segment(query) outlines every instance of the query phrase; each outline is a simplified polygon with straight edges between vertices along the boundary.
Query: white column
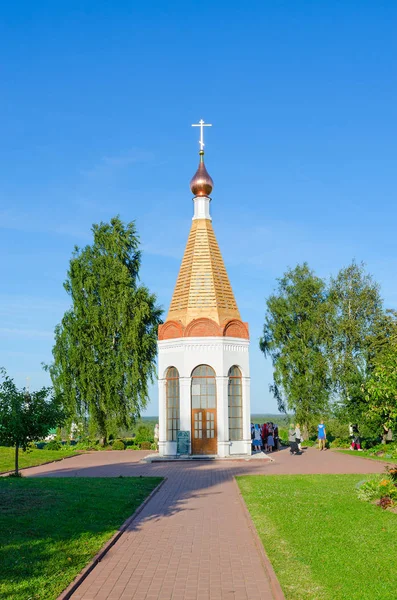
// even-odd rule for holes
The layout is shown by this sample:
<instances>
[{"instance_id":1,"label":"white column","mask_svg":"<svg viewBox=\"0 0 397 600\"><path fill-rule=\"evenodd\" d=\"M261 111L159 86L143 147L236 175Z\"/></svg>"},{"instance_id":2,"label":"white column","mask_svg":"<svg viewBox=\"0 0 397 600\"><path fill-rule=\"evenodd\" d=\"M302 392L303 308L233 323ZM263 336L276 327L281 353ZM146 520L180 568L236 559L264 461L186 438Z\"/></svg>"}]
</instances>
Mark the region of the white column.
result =
<instances>
[{"instance_id":1,"label":"white column","mask_svg":"<svg viewBox=\"0 0 397 600\"><path fill-rule=\"evenodd\" d=\"M194 200L194 215L192 220L199 219L206 219L211 220L210 212L209 208L211 199L208 197L203 196L203 197L196 196L193 200Z\"/></svg>"},{"instance_id":2,"label":"white column","mask_svg":"<svg viewBox=\"0 0 397 600\"><path fill-rule=\"evenodd\" d=\"M191 377L181 377L179 381L180 381L180 431L190 431L190 441L191 439L191 400L190 396L191 382ZM190 445L189 453L191 453L191 440Z\"/></svg>"},{"instance_id":3,"label":"white column","mask_svg":"<svg viewBox=\"0 0 397 600\"><path fill-rule=\"evenodd\" d=\"M224 457L230 454L229 448L230 446L229 440L228 417L228 377L222 376L216 376L217 396L217 412L218 442L218 455Z\"/></svg>"},{"instance_id":4,"label":"white column","mask_svg":"<svg viewBox=\"0 0 397 600\"><path fill-rule=\"evenodd\" d=\"M159 455L163 456L166 452L166 379L158 379L158 388L159 410Z\"/></svg>"},{"instance_id":5,"label":"white column","mask_svg":"<svg viewBox=\"0 0 397 600\"><path fill-rule=\"evenodd\" d=\"M251 432L250 425L251 421L250 406L250 377L242 377L242 388L243 410L243 439L245 447L245 454L251 454Z\"/></svg>"}]
</instances>

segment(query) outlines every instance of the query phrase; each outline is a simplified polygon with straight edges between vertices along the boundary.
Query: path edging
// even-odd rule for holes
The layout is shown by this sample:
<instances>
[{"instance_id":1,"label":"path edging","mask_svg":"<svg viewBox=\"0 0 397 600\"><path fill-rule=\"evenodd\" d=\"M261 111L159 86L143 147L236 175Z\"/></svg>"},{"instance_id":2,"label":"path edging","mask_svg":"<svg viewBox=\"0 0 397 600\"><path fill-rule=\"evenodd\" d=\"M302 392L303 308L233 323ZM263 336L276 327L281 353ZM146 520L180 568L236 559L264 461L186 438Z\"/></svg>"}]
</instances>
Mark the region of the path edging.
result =
<instances>
[{"instance_id":1,"label":"path edging","mask_svg":"<svg viewBox=\"0 0 397 600\"><path fill-rule=\"evenodd\" d=\"M84 568L61 594L57 598L57 600L69 600L74 593L96 566L105 556L108 552L119 539L151 499L159 490L167 480L165 476L162 481L157 485L128 519L124 522L116 533L110 538L93 558L88 565Z\"/></svg>"},{"instance_id":2,"label":"path edging","mask_svg":"<svg viewBox=\"0 0 397 600\"><path fill-rule=\"evenodd\" d=\"M286 600L286 599L280 584L272 565L265 551L257 531L242 495L235 476L233 478L234 484L236 488L238 497L248 524L250 530L259 553L264 569L269 580L271 589L273 594L274 600Z\"/></svg>"}]
</instances>

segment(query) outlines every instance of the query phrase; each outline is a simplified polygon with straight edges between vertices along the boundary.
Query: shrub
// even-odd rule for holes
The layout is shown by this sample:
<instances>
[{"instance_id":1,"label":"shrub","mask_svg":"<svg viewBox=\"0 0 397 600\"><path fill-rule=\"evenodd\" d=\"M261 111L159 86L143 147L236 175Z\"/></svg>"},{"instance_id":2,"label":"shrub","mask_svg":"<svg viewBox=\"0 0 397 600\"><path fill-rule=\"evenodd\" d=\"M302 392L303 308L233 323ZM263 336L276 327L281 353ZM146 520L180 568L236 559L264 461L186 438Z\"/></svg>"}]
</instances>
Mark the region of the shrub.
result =
<instances>
[{"instance_id":1,"label":"shrub","mask_svg":"<svg viewBox=\"0 0 397 600\"><path fill-rule=\"evenodd\" d=\"M135 439L133 438L124 438L123 440L126 447L131 447L136 445L135 443Z\"/></svg>"},{"instance_id":2,"label":"shrub","mask_svg":"<svg viewBox=\"0 0 397 600\"><path fill-rule=\"evenodd\" d=\"M361 447L364 449L370 449L374 447L375 446L379 445L379 439L375 438L365 438L361 440Z\"/></svg>"},{"instance_id":3,"label":"shrub","mask_svg":"<svg viewBox=\"0 0 397 600\"><path fill-rule=\"evenodd\" d=\"M151 450L152 450L156 451L157 449L157 445L156 443L152 443L151 446Z\"/></svg>"},{"instance_id":4,"label":"shrub","mask_svg":"<svg viewBox=\"0 0 397 600\"><path fill-rule=\"evenodd\" d=\"M317 445L317 440L315 439L316 440L311 439L307 439L307 440L302 441L302 446L312 447Z\"/></svg>"},{"instance_id":5,"label":"shrub","mask_svg":"<svg viewBox=\"0 0 397 600\"><path fill-rule=\"evenodd\" d=\"M99 447L96 447L95 442L88 440L90 439L85 439L75 444L74 449L76 450L93 451L97 451Z\"/></svg>"},{"instance_id":6,"label":"shrub","mask_svg":"<svg viewBox=\"0 0 397 600\"><path fill-rule=\"evenodd\" d=\"M113 450L125 450L125 445L123 441L119 439L113 442L112 447Z\"/></svg>"},{"instance_id":7,"label":"shrub","mask_svg":"<svg viewBox=\"0 0 397 600\"><path fill-rule=\"evenodd\" d=\"M60 450L62 448L62 444L59 441L53 440L47 443L45 450L57 451Z\"/></svg>"},{"instance_id":8,"label":"shrub","mask_svg":"<svg viewBox=\"0 0 397 600\"><path fill-rule=\"evenodd\" d=\"M368 456L384 456L393 459L397 459L397 446L394 442L394 444L379 444L371 448L368 452Z\"/></svg>"},{"instance_id":9,"label":"shrub","mask_svg":"<svg viewBox=\"0 0 397 600\"><path fill-rule=\"evenodd\" d=\"M143 450L150 450L151 448L151 442L147 441L142 441L140 444L140 448Z\"/></svg>"},{"instance_id":10,"label":"shrub","mask_svg":"<svg viewBox=\"0 0 397 600\"><path fill-rule=\"evenodd\" d=\"M153 443L154 441L154 431L150 428L149 427L144 425L140 425L137 430L137 432L135 438L136 443L147 442Z\"/></svg>"},{"instance_id":11,"label":"shrub","mask_svg":"<svg viewBox=\"0 0 397 600\"><path fill-rule=\"evenodd\" d=\"M37 449L41 449L40 450L45 448L46 447L46 443L43 441L39 442L38 441L35 445Z\"/></svg>"},{"instance_id":12,"label":"shrub","mask_svg":"<svg viewBox=\"0 0 397 600\"><path fill-rule=\"evenodd\" d=\"M335 448L349 448L351 443L349 439L345 438L336 438L330 443L330 447Z\"/></svg>"}]
</instances>

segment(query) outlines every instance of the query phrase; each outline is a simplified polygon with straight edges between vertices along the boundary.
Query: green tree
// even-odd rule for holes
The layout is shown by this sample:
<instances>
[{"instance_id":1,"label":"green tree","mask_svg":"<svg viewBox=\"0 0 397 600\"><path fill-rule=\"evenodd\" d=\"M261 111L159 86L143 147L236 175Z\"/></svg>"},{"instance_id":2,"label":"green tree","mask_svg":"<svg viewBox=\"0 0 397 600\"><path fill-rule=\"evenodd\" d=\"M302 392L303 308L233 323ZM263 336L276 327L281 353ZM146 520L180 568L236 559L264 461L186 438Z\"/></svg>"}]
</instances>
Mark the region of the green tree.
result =
<instances>
[{"instance_id":1,"label":"green tree","mask_svg":"<svg viewBox=\"0 0 397 600\"><path fill-rule=\"evenodd\" d=\"M125 224L116 216L110 222L93 225L93 243L83 249L75 248L64 287L72 300L72 307L65 314L60 325L55 330L54 362L49 368L55 390L61 391L74 418L89 418L95 425L105 445L111 424L127 428L146 405L148 397L148 382L154 379L157 347L157 331L162 311L156 304L156 296L138 282L141 257L138 238L134 222Z\"/></svg>"},{"instance_id":2,"label":"green tree","mask_svg":"<svg viewBox=\"0 0 397 600\"><path fill-rule=\"evenodd\" d=\"M365 396L365 416L381 430L385 439L385 432L390 428L395 430L397 426L397 311L387 311L379 320L374 332L369 341L370 359L371 367L370 374L364 388Z\"/></svg>"},{"instance_id":3,"label":"green tree","mask_svg":"<svg viewBox=\"0 0 397 600\"><path fill-rule=\"evenodd\" d=\"M36 392L29 392L25 390L18 390L13 380L8 377L4 369L0 369L0 375L2 379L0 383L0 444L15 447L15 474L19 475L19 448L25 450L30 442L39 440L46 436L51 428L60 426L64 423L65 415L59 397L54 396L52 389L44 387Z\"/></svg>"},{"instance_id":4,"label":"green tree","mask_svg":"<svg viewBox=\"0 0 397 600\"><path fill-rule=\"evenodd\" d=\"M297 420L308 427L313 416L318 417L328 410L329 402L329 384L327 354L327 345L329 337L329 305L324 281L315 275L305 263L289 270L278 281L278 291L268 298L263 336L260 340L260 347L265 355L271 357L274 369L273 382L270 388L278 402L279 410L284 411L288 409L295 411Z\"/></svg>"},{"instance_id":5,"label":"green tree","mask_svg":"<svg viewBox=\"0 0 397 600\"><path fill-rule=\"evenodd\" d=\"M329 351L331 376L333 384L333 389L339 400L337 413L353 421L359 421L365 408L365 402L363 388L368 372L369 360L368 339L373 333L382 316L383 307L378 285L366 271L364 265L353 262L347 267L340 270L336 278L331 278L329 292L330 301L334 307L332 325L332 344Z\"/></svg>"}]
</instances>

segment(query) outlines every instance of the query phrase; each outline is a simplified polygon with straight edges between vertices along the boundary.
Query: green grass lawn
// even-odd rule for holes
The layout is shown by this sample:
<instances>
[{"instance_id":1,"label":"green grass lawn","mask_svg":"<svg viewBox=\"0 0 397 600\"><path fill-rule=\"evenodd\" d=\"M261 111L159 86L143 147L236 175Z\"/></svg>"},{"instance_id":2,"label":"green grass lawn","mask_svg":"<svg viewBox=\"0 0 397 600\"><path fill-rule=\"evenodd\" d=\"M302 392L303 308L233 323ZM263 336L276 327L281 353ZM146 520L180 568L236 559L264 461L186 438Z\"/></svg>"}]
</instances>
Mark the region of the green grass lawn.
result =
<instances>
[{"instance_id":1,"label":"green grass lawn","mask_svg":"<svg viewBox=\"0 0 397 600\"><path fill-rule=\"evenodd\" d=\"M395 600L397 596L397 515L357 499L355 485L366 477L362 475L283 475L279 476L238 476L237 481L261 539L281 584L287 600Z\"/></svg>"},{"instance_id":2,"label":"green grass lawn","mask_svg":"<svg viewBox=\"0 0 397 600\"><path fill-rule=\"evenodd\" d=\"M161 478L129 478L0 478L0 598L10 600L54 600L67 586L119 527L134 511L161 480Z\"/></svg>"},{"instance_id":3,"label":"green grass lawn","mask_svg":"<svg viewBox=\"0 0 397 600\"><path fill-rule=\"evenodd\" d=\"M63 449L56 451L46 450L44 449L40 450L36 449L29 452L19 451L19 468L35 466L51 461L58 460L70 456L74 456L78 452L70 448ZM14 470L15 452L15 448L4 447L0 447L0 473Z\"/></svg>"},{"instance_id":4,"label":"green grass lawn","mask_svg":"<svg viewBox=\"0 0 397 600\"><path fill-rule=\"evenodd\" d=\"M392 463L397 463L397 457L394 452L388 452L386 447L384 456L378 456L374 454L371 450L364 450L359 452L357 451L353 451L345 449L339 449L338 452L339 452L356 456L363 458L369 458L375 460Z\"/></svg>"}]
</instances>

